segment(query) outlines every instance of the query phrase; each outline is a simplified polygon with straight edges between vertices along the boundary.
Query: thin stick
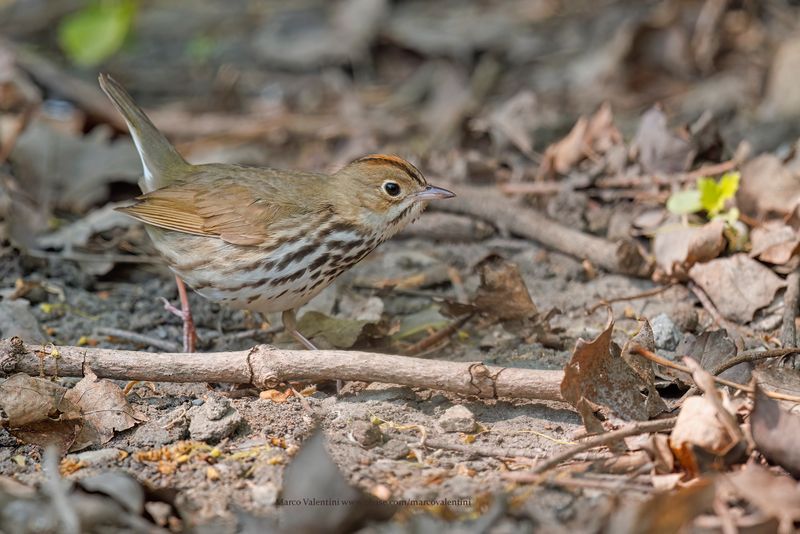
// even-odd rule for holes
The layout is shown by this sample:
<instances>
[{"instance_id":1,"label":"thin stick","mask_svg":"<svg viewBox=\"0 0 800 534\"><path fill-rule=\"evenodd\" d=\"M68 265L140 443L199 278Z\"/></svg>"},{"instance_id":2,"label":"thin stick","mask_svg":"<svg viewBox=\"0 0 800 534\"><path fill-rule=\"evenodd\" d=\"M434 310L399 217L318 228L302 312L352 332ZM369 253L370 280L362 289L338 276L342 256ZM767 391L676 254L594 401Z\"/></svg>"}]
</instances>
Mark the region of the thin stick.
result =
<instances>
[{"instance_id":1,"label":"thin stick","mask_svg":"<svg viewBox=\"0 0 800 534\"><path fill-rule=\"evenodd\" d=\"M93 329L97 334L109 336L157 348L169 352L180 352L180 346L173 342L155 338L138 333L121 329L100 326Z\"/></svg>"},{"instance_id":2,"label":"thin stick","mask_svg":"<svg viewBox=\"0 0 800 534\"><path fill-rule=\"evenodd\" d=\"M519 398L564 401L559 390L564 372L490 366L477 362L455 362L354 351L324 350L287 350L265 345L242 351L207 353L155 353L84 347L28 345L18 338L0 341L0 373L22 372L30 375L69 376L82 377L87 366L100 378L159 382L251 384L258 388L269 389L291 381L307 381L316 382L339 379L349 381L380 382L445 391L482 398Z\"/></svg>"},{"instance_id":3,"label":"thin stick","mask_svg":"<svg viewBox=\"0 0 800 534\"><path fill-rule=\"evenodd\" d=\"M667 285L632 295L617 297L600 301L587 311L587 314L593 314L598 308L611 305L611 304L619 302L628 301L655 296L666 291L677 284L677 282L672 282Z\"/></svg>"},{"instance_id":4,"label":"thin stick","mask_svg":"<svg viewBox=\"0 0 800 534\"><path fill-rule=\"evenodd\" d=\"M784 308L780 338L782 347L789 348L797 346L796 327L795 321L800 305L800 268L793 270L787 278L787 287L784 297Z\"/></svg>"},{"instance_id":5,"label":"thin stick","mask_svg":"<svg viewBox=\"0 0 800 534\"><path fill-rule=\"evenodd\" d=\"M591 263L608 271L640 277L649 277L653 269L653 263L644 256L636 244L631 241L612 242L565 226L530 208L519 204L505 196L495 188L470 186L459 184L452 186L459 196L437 206L436 210L470 215L484 220L513 234L537 241L545 246L581 260L588 259Z\"/></svg>"},{"instance_id":6,"label":"thin stick","mask_svg":"<svg viewBox=\"0 0 800 534\"><path fill-rule=\"evenodd\" d=\"M540 474L553 468L563 462L572 458L576 455L593 448L602 446L606 446L628 437L645 433L663 431L671 429L675 424L677 417L633 423L617 430L591 437L576 445L567 448L535 466L531 471L532 474Z\"/></svg>"},{"instance_id":7,"label":"thin stick","mask_svg":"<svg viewBox=\"0 0 800 534\"><path fill-rule=\"evenodd\" d=\"M741 363L752 362L772 358L789 356L800 353L800 348L794 347L787 348L775 349L760 351L744 351L733 357L719 364L709 371L713 375L718 375L731 368Z\"/></svg>"},{"instance_id":8,"label":"thin stick","mask_svg":"<svg viewBox=\"0 0 800 534\"><path fill-rule=\"evenodd\" d=\"M418 354L435 345L441 341L451 336L467 323L474 315L474 313L470 313L459 318L453 321L449 324L409 347L405 351L406 354L413 355Z\"/></svg>"},{"instance_id":9,"label":"thin stick","mask_svg":"<svg viewBox=\"0 0 800 534\"><path fill-rule=\"evenodd\" d=\"M635 346L630 350L660 365L687 373L691 375L692 371L687 367L673 362L656 354L653 352L641 346ZM727 380L714 376L714 380L718 383L724 385L743 391L754 395L755 391L752 387ZM800 403L800 397L796 396L783 394L769 391L763 391L767 396L773 399L780 400L785 400Z\"/></svg>"}]
</instances>

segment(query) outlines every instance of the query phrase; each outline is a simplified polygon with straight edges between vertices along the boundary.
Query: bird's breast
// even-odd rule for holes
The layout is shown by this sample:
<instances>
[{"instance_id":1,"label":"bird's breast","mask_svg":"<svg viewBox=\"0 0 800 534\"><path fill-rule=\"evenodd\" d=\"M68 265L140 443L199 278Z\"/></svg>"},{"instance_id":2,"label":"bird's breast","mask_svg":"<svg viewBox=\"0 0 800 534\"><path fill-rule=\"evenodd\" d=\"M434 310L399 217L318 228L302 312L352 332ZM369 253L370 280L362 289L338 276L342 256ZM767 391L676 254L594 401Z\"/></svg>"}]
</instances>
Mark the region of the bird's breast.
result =
<instances>
[{"instance_id":1,"label":"bird's breast","mask_svg":"<svg viewBox=\"0 0 800 534\"><path fill-rule=\"evenodd\" d=\"M154 228L147 228L154 243L172 270L197 292L210 300L238 308L248 309L267 313L295 308L309 301L343 273L367 256L383 240L378 236L364 234L353 226L342 224L324 224L316 227L298 228L275 235L271 243L262 247L234 245L217 238L198 236Z\"/></svg>"}]
</instances>

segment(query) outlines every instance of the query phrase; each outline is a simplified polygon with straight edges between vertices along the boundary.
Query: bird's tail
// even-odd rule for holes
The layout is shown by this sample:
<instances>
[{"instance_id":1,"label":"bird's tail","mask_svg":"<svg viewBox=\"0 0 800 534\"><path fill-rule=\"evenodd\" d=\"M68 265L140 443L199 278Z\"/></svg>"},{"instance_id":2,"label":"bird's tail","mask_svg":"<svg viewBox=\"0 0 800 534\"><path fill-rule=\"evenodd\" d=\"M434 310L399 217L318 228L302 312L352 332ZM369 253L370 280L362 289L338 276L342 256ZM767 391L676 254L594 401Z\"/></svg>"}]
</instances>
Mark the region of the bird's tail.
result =
<instances>
[{"instance_id":1,"label":"bird's tail","mask_svg":"<svg viewBox=\"0 0 800 534\"><path fill-rule=\"evenodd\" d=\"M161 132L156 127L123 87L115 80L107 74L100 74L99 81L101 87L111 100L126 122L143 164L144 177L140 184L142 191L146 193L170 184L176 179L184 175L188 164Z\"/></svg>"}]
</instances>

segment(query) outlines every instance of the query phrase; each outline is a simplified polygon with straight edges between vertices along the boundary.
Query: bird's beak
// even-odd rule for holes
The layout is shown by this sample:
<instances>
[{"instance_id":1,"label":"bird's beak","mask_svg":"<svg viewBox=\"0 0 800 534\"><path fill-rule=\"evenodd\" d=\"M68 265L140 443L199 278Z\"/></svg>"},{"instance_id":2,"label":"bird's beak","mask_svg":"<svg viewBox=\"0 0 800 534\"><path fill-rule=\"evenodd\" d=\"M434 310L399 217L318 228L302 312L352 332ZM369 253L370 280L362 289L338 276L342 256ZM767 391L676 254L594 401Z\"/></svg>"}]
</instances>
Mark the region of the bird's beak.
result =
<instances>
[{"instance_id":1,"label":"bird's beak","mask_svg":"<svg viewBox=\"0 0 800 534\"><path fill-rule=\"evenodd\" d=\"M427 186L424 190L414 194L415 200L422 201L451 198L456 196L455 193L445 189L433 186Z\"/></svg>"}]
</instances>

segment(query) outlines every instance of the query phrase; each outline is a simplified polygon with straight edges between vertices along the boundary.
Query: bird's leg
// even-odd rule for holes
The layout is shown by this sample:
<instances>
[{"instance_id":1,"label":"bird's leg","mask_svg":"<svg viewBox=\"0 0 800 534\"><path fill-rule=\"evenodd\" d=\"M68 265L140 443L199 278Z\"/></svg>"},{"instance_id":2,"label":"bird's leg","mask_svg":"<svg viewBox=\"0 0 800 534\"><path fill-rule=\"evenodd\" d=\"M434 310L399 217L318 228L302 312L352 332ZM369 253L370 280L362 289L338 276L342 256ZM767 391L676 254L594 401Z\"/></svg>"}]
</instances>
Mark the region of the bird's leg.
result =
<instances>
[{"instance_id":1,"label":"bird's leg","mask_svg":"<svg viewBox=\"0 0 800 534\"><path fill-rule=\"evenodd\" d=\"M163 299L165 309L179 317L183 320L183 341L184 351L190 353L195 352L196 332L188 300L188 297L185 285L181 278L176 275L175 277L181 306L181 310L175 307L165 299Z\"/></svg>"},{"instance_id":2,"label":"bird's leg","mask_svg":"<svg viewBox=\"0 0 800 534\"><path fill-rule=\"evenodd\" d=\"M296 315L294 309L282 311L282 322L285 330L290 334L302 345L309 350L319 350L307 338L300 333L296 326ZM339 394L343 386L342 380L336 380L336 388L337 394Z\"/></svg>"},{"instance_id":3,"label":"bird's leg","mask_svg":"<svg viewBox=\"0 0 800 534\"><path fill-rule=\"evenodd\" d=\"M282 322L285 330L308 350L319 350L314 345L297 330L296 323L296 317L294 309L282 311Z\"/></svg>"}]
</instances>

